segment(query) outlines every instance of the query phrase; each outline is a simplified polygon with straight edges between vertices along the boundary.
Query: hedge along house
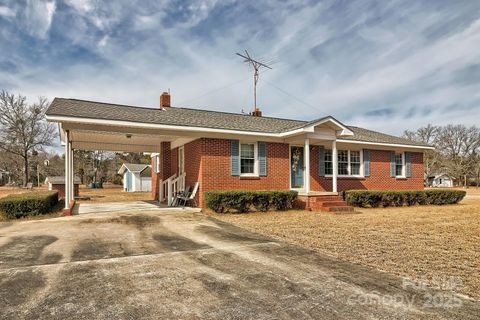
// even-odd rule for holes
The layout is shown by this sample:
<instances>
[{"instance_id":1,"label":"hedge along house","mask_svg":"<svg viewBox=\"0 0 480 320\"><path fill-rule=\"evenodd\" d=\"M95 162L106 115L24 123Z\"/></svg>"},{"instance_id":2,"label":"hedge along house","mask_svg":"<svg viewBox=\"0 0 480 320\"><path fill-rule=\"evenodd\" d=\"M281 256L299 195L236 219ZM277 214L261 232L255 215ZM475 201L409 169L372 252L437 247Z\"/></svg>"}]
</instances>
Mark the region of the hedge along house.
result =
<instances>
[{"instance_id":1,"label":"hedge along house","mask_svg":"<svg viewBox=\"0 0 480 320\"><path fill-rule=\"evenodd\" d=\"M71 176L71 148L77 149L146 152L152 153L152 191L156 199L170 203L175 191L198 181L200 185L197 202L204 207L203 192L214 190L251 189L291 189L299 191L299 199L306 208L316 208L323 205L323 198L335 196L338 191L349 189L423 189L424 183L423 168L423 151L432 148L409 140L357 127L347 126L330 116L310 121L303 121L260 116L260 112L250 115L174 107L170 106L170 95L164 92L160 98L160 108L154 109L72 99L55 98L47 112L47 119L58 123L61 139L65 146L67 176Z\"/></svg>"}]
</instances>

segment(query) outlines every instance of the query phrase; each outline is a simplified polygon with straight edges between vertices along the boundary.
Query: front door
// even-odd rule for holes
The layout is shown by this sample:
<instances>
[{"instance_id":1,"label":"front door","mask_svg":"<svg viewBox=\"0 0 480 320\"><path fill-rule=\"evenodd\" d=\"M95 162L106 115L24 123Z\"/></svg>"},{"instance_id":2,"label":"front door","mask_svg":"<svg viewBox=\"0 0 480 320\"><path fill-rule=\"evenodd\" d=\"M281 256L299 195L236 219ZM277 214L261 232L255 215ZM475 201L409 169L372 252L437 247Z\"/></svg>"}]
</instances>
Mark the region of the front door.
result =
<instances>
[{"instance_id":1,"label":"front door","mask_svg":"<svg viewBox=\"0 0 480 320\"><path fill-rule=\"evenodd\" d=\"M304 188L304 147L300 146L291 146L290 159L290 163L291 189L300 189Z\"/></svg>"}]
</instances>

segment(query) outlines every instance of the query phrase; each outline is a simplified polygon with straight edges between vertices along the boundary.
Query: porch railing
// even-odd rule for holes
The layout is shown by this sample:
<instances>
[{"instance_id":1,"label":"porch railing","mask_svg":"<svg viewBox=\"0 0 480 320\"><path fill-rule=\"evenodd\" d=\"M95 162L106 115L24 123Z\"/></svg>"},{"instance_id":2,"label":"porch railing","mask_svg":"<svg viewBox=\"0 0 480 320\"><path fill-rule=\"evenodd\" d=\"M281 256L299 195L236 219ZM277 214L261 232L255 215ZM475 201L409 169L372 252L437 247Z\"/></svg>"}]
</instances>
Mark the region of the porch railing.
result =
<instances>
[{"instance_id":1,"label":"porch railing","mask_svg":"<svg viewBox=\"0 0 480 320\"><path fill-rule=\"evenodd\" d=\"M171 206L174 200L177 193L185 190L185 178L186 174L184 173L177 177L176 174L172 175L172 176L165 180L161 180L160 183L159 197L159 201L162 202L166 201L169 206Z\"/></svg>"}]
</instances>

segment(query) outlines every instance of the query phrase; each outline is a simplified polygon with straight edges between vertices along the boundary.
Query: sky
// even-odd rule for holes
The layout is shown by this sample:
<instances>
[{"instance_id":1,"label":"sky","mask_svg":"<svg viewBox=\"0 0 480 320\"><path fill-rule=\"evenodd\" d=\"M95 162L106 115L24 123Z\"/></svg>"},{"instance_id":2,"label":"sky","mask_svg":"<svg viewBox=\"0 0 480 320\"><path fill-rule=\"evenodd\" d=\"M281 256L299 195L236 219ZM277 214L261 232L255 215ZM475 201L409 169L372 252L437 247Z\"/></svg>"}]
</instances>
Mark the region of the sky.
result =
<instances>
[{"instance_id":1,"label":"sky","mask_svg":"<svg viewBox=\"0 0 480 320\"><path fill-rule=\"evenodd\" d=\"M272 70L262 70L258 87L258 105L266 116L310 120L330 114L347 125L354 125L397 135L428 124L478 124L480 117L480 1L445 1L441 0L423 1L345 1L238 1L228 0L168 1L132 0L118 1L80 0L0 0L0 90L26 95L31 102L41 95L51 100L56 96L158 108L160 92L170 90L174 106L233 112L250 111L253 105L251 68L234 53L246 50L254 57L271 65Z\"/></svg>"}]
</instances>

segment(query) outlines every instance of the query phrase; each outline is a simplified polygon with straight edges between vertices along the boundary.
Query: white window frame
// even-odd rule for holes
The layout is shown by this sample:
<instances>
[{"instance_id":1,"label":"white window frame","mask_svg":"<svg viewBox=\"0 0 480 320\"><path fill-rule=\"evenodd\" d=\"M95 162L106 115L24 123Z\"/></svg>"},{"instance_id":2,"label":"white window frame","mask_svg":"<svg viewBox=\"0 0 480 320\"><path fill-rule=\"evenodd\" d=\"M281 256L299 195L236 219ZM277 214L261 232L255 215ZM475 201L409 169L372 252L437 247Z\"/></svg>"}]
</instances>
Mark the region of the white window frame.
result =
<instances>
[{"instance_id":1,"label":"white window frame","mask_svg":"<svg viewBox=\"0 0 480 320\"><path fill-rule=\"evenodd\" d=\"M239 164L238 162L240 176L245 177L259 177L259 169L258 148L258 144L257 142L245 141L240 141L239 144ZM242 144L253 144L254 146L254 172L252 173L242 173L241 170L242 170L241 165L241 148Z\"/></svg>"},{"instance_id":2,"label":"white window frame","mask_svg":"<svg viewBox=\"0 0 480 320\"><path fill-rule=\"evenodd\" d=\"M395 178L406 178L406 163L405 152L395 152L395 158L394 156L395 164ZM396 167L397 165L396 160L396 156L397 154L401 154L402 156L402 174L400 175L396 175Z\"/></svg>"},{"instance_id":3,"label":"white window frame","mask_svg":"<svg viewBox=\"0 0 480 320\"><path fill-rule=\"evenodd\" d=\"M184 146L180 146L178 149L178 174L180 175L184 173L185 171L185 151Z\"/></svg>"},{"instance_id":4,"label":"white window frame","mask_svg":"<svg viewBox=\"0 0 480 320\"><path fill-rule=\"evenodd\" d=\"M337 178L338 177L342 177L351 178L351 177L355 178L363 178L364 176L364 168L363 153L363 149L340 149L348 152L348 163L347 167L348 173L347 175L343 174L344 175L337 174ZM351 173L351 151L356 151L360 153L360 167L359 174L353 175ZM324 176L328 177L332 177L334 175L330 174ZM338 173L338 156L337 158L337 173ZM330 149L326 149L324 150L329 150L330 152L334 152ZM340 150L339 148L337 152ZM332 158L333 160L333 156L332 154Z\"/></svg>"}]
</instances>

